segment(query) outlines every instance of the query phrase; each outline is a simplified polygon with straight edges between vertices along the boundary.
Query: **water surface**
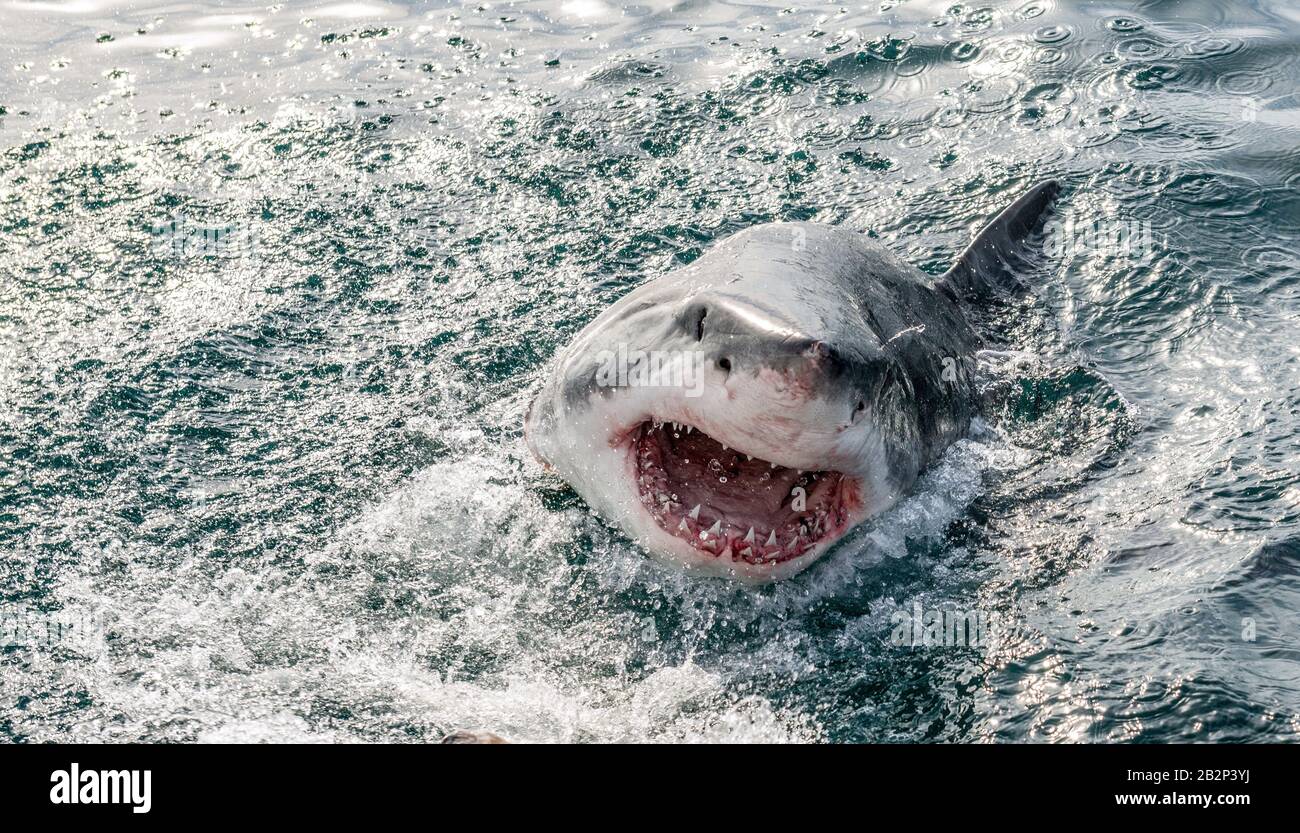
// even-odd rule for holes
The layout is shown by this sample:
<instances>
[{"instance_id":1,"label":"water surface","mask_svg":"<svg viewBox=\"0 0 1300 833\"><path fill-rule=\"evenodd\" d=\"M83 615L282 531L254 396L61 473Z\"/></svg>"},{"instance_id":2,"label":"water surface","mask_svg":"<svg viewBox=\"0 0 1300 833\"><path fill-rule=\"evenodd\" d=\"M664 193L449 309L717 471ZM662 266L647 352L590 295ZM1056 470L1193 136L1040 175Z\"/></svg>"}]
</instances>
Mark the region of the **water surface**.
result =
<instances>
[{"instance_id":1,"label":"water surface","mask_svg":"<svg viewBox=\"0 0 1300 833\"><path fill-rule=\"evenodd\" d=\"M13 639L0 653L0 737L11 741L432 740L454 727L484 728L518 740L1136 741L1293 739L1300 730L1300 453L1300 360L1296 237L1300 224L1299 12L1290 2L892 2L850 6L707 2L325 3L238 4L3 1L0 55L0 592L8 616L96 624L96 639ZM1034 277L1040 299L1003 322L1023 358L991 369L995 408L904 501L797 579L759 590L686 577L654 563L533 462L521 443L521 414L555 351L614 299L747 225L796 218L842 225L872 236L929 272L941 272L984 220L1030 184L1051 175L1067 184L1060 217L1085 234ZM998 638L976 646L898 647L897 616L917 609L979 612L1002 625ZM1105 242L1118 227L1140 230L1140 247Z\"/></svg>"}]
</instances>

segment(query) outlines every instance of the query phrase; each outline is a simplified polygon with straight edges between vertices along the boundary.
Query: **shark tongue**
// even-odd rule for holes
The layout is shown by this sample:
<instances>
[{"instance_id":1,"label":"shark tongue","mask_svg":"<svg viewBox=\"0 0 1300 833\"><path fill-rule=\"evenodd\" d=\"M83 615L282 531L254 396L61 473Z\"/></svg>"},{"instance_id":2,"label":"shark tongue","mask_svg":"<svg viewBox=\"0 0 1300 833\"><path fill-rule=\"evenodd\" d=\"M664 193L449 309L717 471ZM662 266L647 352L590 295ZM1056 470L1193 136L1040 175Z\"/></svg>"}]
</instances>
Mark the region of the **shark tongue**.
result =
<instances>
[{"instance_id":1,"label":"shark tongue","mask_svg":"<svg viewBox=\"0 0 1300 833\"><path fill-rule=\"evenodd\" d=\"M782 505L790 503L793 488L811 477L789 469L726 447L702 431L696 430L689 434L665 432L662 438L662 464L671 479L682 485L682 490L710 503L713 508L741 520L748 514L755 523L782 511ZM810 482L804 482L805 491Z\"/></svg>"}]
</instances>

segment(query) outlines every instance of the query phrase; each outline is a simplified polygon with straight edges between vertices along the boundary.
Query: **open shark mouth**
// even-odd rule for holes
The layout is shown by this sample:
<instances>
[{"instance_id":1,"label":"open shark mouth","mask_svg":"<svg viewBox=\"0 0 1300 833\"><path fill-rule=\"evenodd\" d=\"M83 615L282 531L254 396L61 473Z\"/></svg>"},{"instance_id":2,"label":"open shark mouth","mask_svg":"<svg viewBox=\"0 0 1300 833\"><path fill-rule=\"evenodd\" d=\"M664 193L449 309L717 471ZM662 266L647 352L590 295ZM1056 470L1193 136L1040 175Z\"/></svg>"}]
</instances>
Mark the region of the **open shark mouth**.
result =
<instances>
[{"instance_id":1,"label":"open shark mouth","mask_svg":"<svg viewBox=\"0 0 1300 833\"><path fill-rule=\"evenodd\" d=\"M758 564L775 564L803 555L821 543L836 539L847 530L850 511L860 503L858 480L837 471L800 471L762 460L726 446L692 425L646 421L632 433L632 450L640 500L661 528L686 542L706 556Z\"/></svg>"}]
</instances>

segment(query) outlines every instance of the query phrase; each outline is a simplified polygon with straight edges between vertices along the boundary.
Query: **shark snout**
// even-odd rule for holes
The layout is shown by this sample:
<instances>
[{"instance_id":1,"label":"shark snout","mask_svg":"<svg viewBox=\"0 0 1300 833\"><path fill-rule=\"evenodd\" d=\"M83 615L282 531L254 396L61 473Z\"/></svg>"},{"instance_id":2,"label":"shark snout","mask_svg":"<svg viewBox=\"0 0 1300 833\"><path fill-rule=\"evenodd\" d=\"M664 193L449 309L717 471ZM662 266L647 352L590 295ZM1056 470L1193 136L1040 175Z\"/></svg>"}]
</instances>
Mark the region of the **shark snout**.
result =
<instances>
[{"instance_id":1,"label":"shark snout","mask_svg":"<svg viewBox=\"0 0 1300 833\"><path fill-rule=\"evenodd\" d=\"M798 321L779 310L724 296L694 300L683 317L689 331L716 378L732 389L743 379L762 378L766 384L775 386L782 396L806 398L821 395L850 377L851 361L846 353L817 321Z\"/></svg>"}]
</instances>

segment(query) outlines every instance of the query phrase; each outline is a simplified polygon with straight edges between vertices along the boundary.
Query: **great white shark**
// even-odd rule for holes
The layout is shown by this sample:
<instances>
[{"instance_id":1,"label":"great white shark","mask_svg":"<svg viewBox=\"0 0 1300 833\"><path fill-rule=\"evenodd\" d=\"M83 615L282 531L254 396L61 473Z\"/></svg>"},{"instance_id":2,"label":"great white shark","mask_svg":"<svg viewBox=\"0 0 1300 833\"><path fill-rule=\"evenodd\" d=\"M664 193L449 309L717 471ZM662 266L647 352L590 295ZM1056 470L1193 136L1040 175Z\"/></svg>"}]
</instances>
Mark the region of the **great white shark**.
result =
<instances>
[{"instance_id":1,"label":"great white shark","mask_svg":"<svg viewBox=\"0 0 1300 833\"><path fill-rule=\"evenodd\" d=\"M1049 180L1035 186L995 216L943 276L929 276L859 232L813 223L770 223L739 231L696 260L637 287L598 316L556 358L525 418L525 440L535 456L654 556L697 572L759 583L787 577L807 568L854 526L888 508L911 488L921 473L966 432L978 410L975 369L977 351L992 346L979 323L981 309L1024 290L1020 277L1028 246L1060 188Z\"/></svg>"}]
</instances>

